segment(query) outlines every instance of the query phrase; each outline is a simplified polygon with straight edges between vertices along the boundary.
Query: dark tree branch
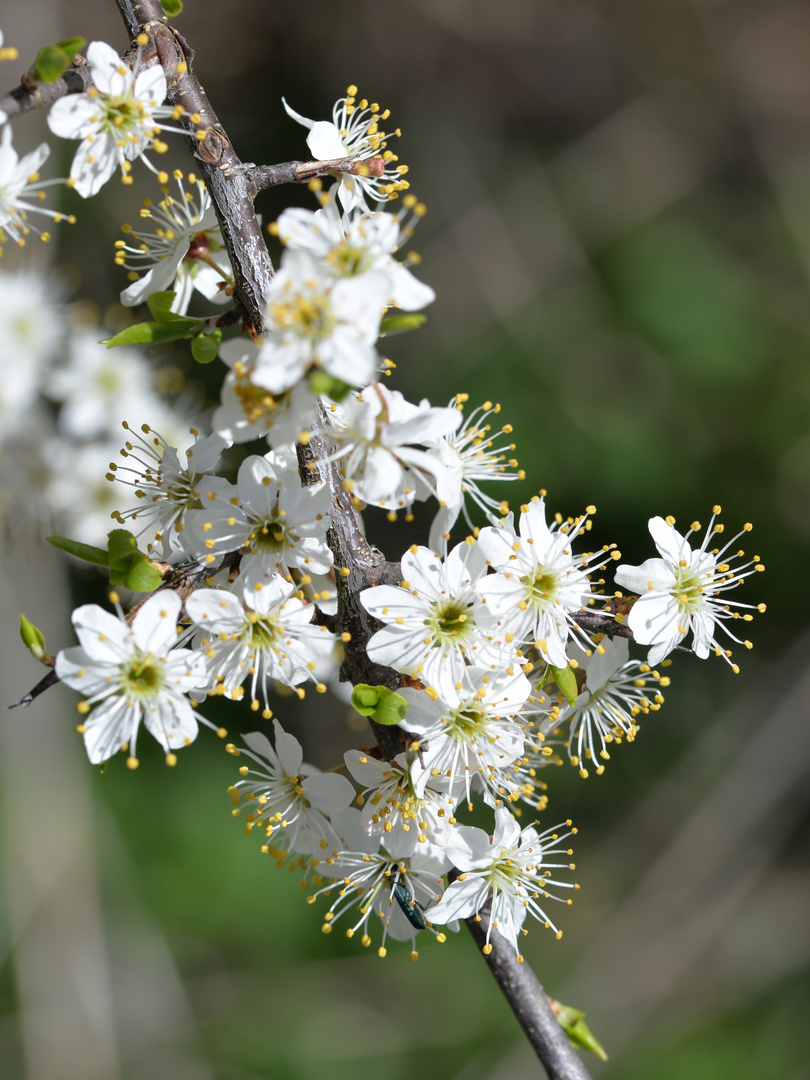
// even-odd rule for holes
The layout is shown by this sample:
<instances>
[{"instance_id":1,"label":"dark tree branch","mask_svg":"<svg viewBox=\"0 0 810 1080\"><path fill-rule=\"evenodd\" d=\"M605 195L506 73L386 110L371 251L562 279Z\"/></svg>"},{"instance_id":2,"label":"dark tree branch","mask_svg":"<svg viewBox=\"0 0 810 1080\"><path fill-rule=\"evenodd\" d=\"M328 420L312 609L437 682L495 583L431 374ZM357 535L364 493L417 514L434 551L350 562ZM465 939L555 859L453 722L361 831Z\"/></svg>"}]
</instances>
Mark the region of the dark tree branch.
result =
<instances>
[{"instance_id":1,"label":"dark tree branch","mask_svg":"<svg viewBox=\"0 0 810 1080\"><path fill-rule=\"evenodd\" d=\"M161 64L167 79L169 104L182 106L185 112L180 122L187 131L187 143L211 196L234 273L234 295L243 317L258 332L262 331L268 286L273 275L273 266L252 203L254 193L250 190L244 168L192 69L193 52L181 36L167 23L159 0L116 0L131 37L145 33L151 41L143 53L146 63L153 59ZM192 121L191 117L199 117L199 122Z\"/></svg>"},{"instance_id":2,"label":"dark tree branch","mask_svg":"<svg viewBox=\"0 0 810 1080\"><path fill-rule=\"evenodd\" d=\"M525 962L519 962L510 943L494 929L490 936L491 951L487 954L483 953L490 921L490 901L480 910L478 919L473 915L465 921L489 968L551 1080L590 1080L590 1075L557 1020L551 1007L548 996L531 967Z\"/></svg>"},{"instance_id":3,"label":"dark tree branch","mask_svg":"<svg viewBox=\"0 0 810 1080\"><path fill-rule=\"evenodd\" d=\"M320 175L358 175L368 171L368 162L359 158L341 158L323 161L292 161L274 165L265 165L245 164L241 166L253 196L260 191L287 183L305 183Z\"/></svg>"},{"instance_id":4,"label":"dark tree branch","mask_svg":"<svg viewBox=\"0 0 810 1080\"><path fill-rule=\"evenodd\" d=\"M62 77L50 83L40 83L29 85L24 78L20 86L0 97L0 108L10 120L38 108L50 106L58 99L67 95L85 92L93 84L90 66L82 65L67 69Z\"/></svg>"}]
</instances>

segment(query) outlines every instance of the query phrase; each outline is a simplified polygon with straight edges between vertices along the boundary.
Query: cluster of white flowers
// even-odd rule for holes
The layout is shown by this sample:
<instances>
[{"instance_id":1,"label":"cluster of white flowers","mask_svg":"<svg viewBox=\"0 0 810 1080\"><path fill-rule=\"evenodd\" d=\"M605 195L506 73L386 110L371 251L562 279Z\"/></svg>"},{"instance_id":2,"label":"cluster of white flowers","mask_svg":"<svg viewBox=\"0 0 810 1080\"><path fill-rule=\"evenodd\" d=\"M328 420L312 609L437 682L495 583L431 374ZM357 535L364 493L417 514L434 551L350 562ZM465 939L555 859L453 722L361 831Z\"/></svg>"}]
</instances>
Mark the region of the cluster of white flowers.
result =
<instances>
[{"instance_id":1,"label":"cluster of white flowers","mask_svg":"<svg viewBox=\"0 0 810 1080\"><path fill-rule=\"evenodd\" d=\"M271 229L284 245L279 271L269 284L262 336L230 339L220 349L225 378L209 436L182 443L144 394L151 381L138 354L118 350L112 367L86 330L71 333L68 360L53 366L63 313L25 323L23 306L0 327L16 326L19 339L2 351L27 372L20 381L1 380L0 414L7 425L42 391L59 404L58 433L107 450L112 405L125 397L131 425L118 460L99 469L115 499L132 490L111 516L137 535L166 572L166 584L128 616L85 604L72 615L80 646L58 653L58 678L83 694L81 731L94 764L123 751L134 769L140 723L160 742L168 762L196 737L200 704L209 695L242 700L269 722L275 686L303 697L308 682L321 694L339 679L341 650L351 638L338 619L341 580L352 569L334 564L338 508L327 480L308 471L305 452L315 428L323 467L336 469L357 510L372 506L410 518L416 501L435 503L427 545L412 545L400 558L402 583L369 586L358 593L369 630L364 656L393 676L385 687L360 686L372 702L394 694L400 713L373 719L398 726L400 752L386 761L377 750L349 750L338 771L324 774L304 764L302 746L274 720L273 737L255 732L229 752L249 760L231 790L235 814L264 835L263 850L282 864L300 864L316 898L330 897L324 930L348 915L347 933L368 945L379 922L384 955L388 938L416 942L417 934L476 915L491 904L491 925L516 951L528 915L561 935L549 911L571 891L571 822L542 829L534 816L547 806L540 770L567 757L583 776L603 773L612 747L636 738L640 718L660 708L669 679L656 668L689 638L696 657L718 653L737 669L718 633L736 618L751 620L751 606L730 601L726 594L763 566L733 549L742 534L716 548L718 506L696 550L668 517L648 523L660 557L616 569L615 583L630 592L610 594L600 574L621 557L614 543L587 550L595 508L575 517L549 516L543 491L514 513L480 484L521 479L508 424L496 427L499 406L487 401L464 418L465 393L443 406L411 402L382 383L393 367L377 350L387 327L422 310L435 296L411 271L419 258L398 256L426 209L412 194L381 127L389 114L349 89L327 121L310 121L284 106L308 131L309 150L337 179L316 210L286 210ZM131 182L131 162L150 148L160 152L165 119L182 115L164 104L167 83L160 67L126 66L108 45L95 41L87 51L94 87L55 103L48 118L54 133L81 141L71 168L73 187L91 197L117 169ZM194 288L208 301L226 302L234 284L210 197L200 180L158 173L163 199L140 212L155 232L126 229L115 260L131 273L121 301L130 306L171 289L175 320L186 312ZM19 240L45 146L18 162L5 131L0 152L0 225ZM63 500L78 505L74 535L95 539L92 505L69 487L70 466L54 465ZM460 820L479 800L492 821L491 833ZM451 547L451 532L461 515L471 533ZM630 638L650 649L646 661L629 658ZM253 441L238 465L221 455ZM176 593L173 572L192 584ZM400 196L398 213L381 208Z\"/></svg>"}]
</instances>

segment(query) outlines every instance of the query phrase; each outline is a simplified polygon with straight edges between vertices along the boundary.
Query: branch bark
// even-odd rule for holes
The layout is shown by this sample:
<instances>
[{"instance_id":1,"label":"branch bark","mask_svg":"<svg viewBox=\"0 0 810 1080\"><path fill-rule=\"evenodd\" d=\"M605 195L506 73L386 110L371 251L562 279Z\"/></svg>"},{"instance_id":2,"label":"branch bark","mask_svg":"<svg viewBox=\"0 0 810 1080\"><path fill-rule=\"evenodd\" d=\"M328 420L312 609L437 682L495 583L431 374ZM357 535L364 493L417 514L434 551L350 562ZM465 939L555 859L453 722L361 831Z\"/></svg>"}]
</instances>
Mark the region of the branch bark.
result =
<instances>
[{"instance_id":1,"label":"branch bark","mask_svg":"<svg viewBox=\"0 0 810 1080\"><path fill-rule=\"evenodd\" d=\"M490 902L480 911L478 919L474 916L465 920L470 933L482 952L483 957L538 1057L547 1071L550 1080L590 1080L590 1075L559 1024L550 1006L549 998L529 964L518 962L510 944L494 929L490 937L491 952L487 955L483 951L490 923Z\"/></svg>"}]
</instances>

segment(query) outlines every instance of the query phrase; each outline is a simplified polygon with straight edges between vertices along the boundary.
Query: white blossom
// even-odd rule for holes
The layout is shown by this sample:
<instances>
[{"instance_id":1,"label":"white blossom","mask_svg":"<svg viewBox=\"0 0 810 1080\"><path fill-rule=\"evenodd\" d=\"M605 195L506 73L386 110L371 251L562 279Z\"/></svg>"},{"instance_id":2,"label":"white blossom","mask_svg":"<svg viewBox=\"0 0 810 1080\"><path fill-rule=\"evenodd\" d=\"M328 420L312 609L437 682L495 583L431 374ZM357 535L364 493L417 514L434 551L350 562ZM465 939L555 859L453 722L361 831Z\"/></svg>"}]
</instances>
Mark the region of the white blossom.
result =
<instances>
[{"instance_id":1,"label":"white blossom","mask_svg":"<svg viewBox=\"0 0 810 1080\"><path fill-rule=\"evenodd\" d=\"M497 438L503 433L508 436L512 434L512 425L505 425L493 434L489 418L500 413L500 406L488 402L475 409L456 430L445 434L427 448L442 466L436 480L423 475L416 498L436 497L441 505L430 528L429 545L435 551L442 550L452 528L461 513L469 529L475 528L466 505L468 497L483 512L491 524L497 525L509 511L508 504L482 491L478 483L492 481L509 481L526 478L524 472L517 469L517 460L506 455L515 452L514 442L500 443ZM469 395L459 394L449 403L460 410Z\"/></svg>"},{"instance_id":2,"label":"white blossom","mask_svg":"<svg viewBox=\"0 0 810 1080\"><path fill-rule=\"evenodd\" d=\"M331 456L341 462L347 485L356 497L367 503L389 509L410 506L416 494L415 470L433 474L434 483L441 484L442 463L421 446L455 430L462 418L455 408L432 407L425 401L418 406L406 401L403 395L376 382L358 394L350 396L338 406L332 406L329 436L339 447Z\"/></svg>"},{"instance_id":3,"label":"white blossom","mask_svg":"<svg viewBox=\"0 0 810 1080\"><path fill-rule=\"evenodd\" d=\"M253 380L260 350L254 342L233 339L220 346L219 355L229 368L221 393L221 405L215 410L212 420L213 429L224 438L236 444L244 443L265 435L273 447L296 442L300 436L316 419L318 398L311 391L306 381L299 383L290 390L275 395Z\"/></svg>"},{"instance_id":4,"label":"white blossom","mask_svg":"<svg viewBox=\"0 0 810 1080\"><path fill-rule=\"evenodd\" d=\"M330 495L324 482L303 486L296 467L283 459L275 459L272 452L264 457L253 455L245 458L240 467L235 488L222 478L209 476L201 480L198 489L203 508L187 515L188 534L183 539L189 550L213 563L218 555L242 549L241 573L251 582L277 571L285 574L294 568L306 573L326 574L332 566L332 555L326 543L326 533L330 523L329 513Z\"/></svg>"},{"instance_id":5,"label":"white blossom","mask_svg":"<svg viewBox=\"0 0 810 1080\"><path fill-rule=\"evenodd\" d=\"M136 443L129 441L119 454L127 461L135 461L135 467L111 462L106 479L118 481L134 488L138 504L117 514L118 523L125 526L129 520L136 526L136 536L150 531L152 535L146 549L151 551L153 544L159 544L163 558L168 558L178 546L182 547L186 516L189 511L202 508L198 486L200 478L215 468L228 442L216 434L200 439L197 429L190 429L194 440L184 452L182 464L178 450L147 424L141 425L141 433L133 430L125 421L123 427L130 431Z\"/></svg>"},{"instance_id":6,"label":"white blossom","mask_svg":"<svg viewBox=\"0 0 810 1080\"><path fill-rule=\"evenodd\" d=\"M711 650L727 660L735 671L739 668L730 660L731 652L718 642L715 629L718 623L733 641L741 643L725 623L734 619L750 620L752 616L733 609L764 610L763 605L750 605L728 600L725 595L751 574L764 569L757 555L740 566L732 567L731 559L744 557L744 551L730 552L731 547L753 527L749 523L721 548L709 549L709 543L722 534L724 526L715 522L721 508L716 505L700 546L693 551L688 538L701 527L696 521L683 537L674 527L674 519L655 517L649 520L649 530L661 557L647 560L639 566L620 565L614 579L623 587L639 595L628 616L628 623L638 643L652 646L648 654L648 663L656 664L673 650L691 630L693 652L700 658L707 658ZM749 649L752 644L747 640L742 643Z\"/></svg>"},{"instance_id":7,"label":"white blossom","mask_svg":"<svg viewBox=\"0 0 810 1080\"><path fill-rule=\"evenodd\" d=\"M186 599L186 612L200 632L195 638L194 645L202 650L207 671L205 686L208 692L239 700L244 696L243 682L250 679L250 706L258 711L263 701L265 715L269 718L268 692L273 679L292 688L312 677L318 661L331 653L334 638L325 627L312 624L314 605L303 603L295 594L295 586L276 573L264 581L255 581L252 586L245 586L239 578L232 591L205 588L196 590Z\"/></svg>"},{"instance_id":8,"label":"white blossom","mask_svg":"<svg viewBox=\"0 0 810 1080\"><path fill-rule=\"evenodd\" d=\"M572 542L583 530L587 518L561 526L557 521L550 529L545 520L545 505L542 498L532 500L520 515L519 537L515 532L511 513L501 527L485 527L479 534L478 544L489 564L498 572L479 581L479 590L493 613L509 621L509 629L521 643L534 643L549 663L563 668L568 662L565 649L569 634L574 625L570 615L583 609L593 598L586 568L594 556L572 554ZM595 565L601 565L611 556L603 553Z\"/></svg>"},{"instance_id":9,"label":"white blossom","mask_svg":"<svg viewBox=\"0 0 810 1080\"><path fill-rule=\"evenodd\" d=\"M246 756L254 762L254 767L241 766L239 771L243 778L229 788L234 807L238 807L249 831L259 826L267 840L264 852L310 854L339 846L340 841L329 820L330 816L346 810L354 799L355 790L346 778L335 773L318 773L311 767L304 764L301 744L274 719L275 746L259 731L242 736L247 748L228 746L229 751L237 756Z\"/></svg>"},{"instance_id":10,"label":"white blossom","mask_svg":"<svg viewBox=\"0 0 810 1080\"><path fill-rule=\"evenodd\" d=\"M71 166L70 177L77 192L85 198L95 195L119 167L125 181L130 182L131 162L152 146L157 152L166 148L157 137L160 130L179 130L160 122L167 118L179 119L183 109L163 105L167 92L166 78L160 63L142 69L139 49L133 69L129 68L108 44L96 41L88 46L86 56L94 84L86 93L68 95L57 100L50 109L47 121L52 132L61 138L81 140Z\"/></svg>"},{"instance_id":11,"label":"white blossom","mask_svg":"<svg viewBox=\"0 0 810 1080\"><path fill-rule=\"evenodd\" d=\"M476 586L486 569L482 554L476 545L463 543L450 552L444 561L424 547L413 546L401 559L402 572L405 579L400 587L381 585L364 590L360 595L361 603L370 614L385 624L368 642L367 652L370 659L404 673L418 676L422 683L442 694L449 693L462 680L466 663L493 670L507 666L514 657L515 649L504 628L478 594Z\"/></svg>"},{"instance_id":12,"label":"white blossom","mask_svg":"<svg viewBox=\"0 0 810 1080\"><path fill-rule=\"evenodd\" d=\"M187 745L197 737L197 721L208 722L196 714L185 695L201 685L205 676L205 657L190 650L178 647L177 623L183 601L171 591L159 591L146 599L129 626L120 610L117 617L92 604L76 609L71 618L81 645L58 653L55 672L64 683L86 695L79 711L86 715L81 726L88 757L96 765L128 746L130 767L137 767L136 740L141 722L165 750L169 764L174 764L174 750Z\"/></svg>"},{"instance_id":13,"label":"white blossom","mask_svg":"<svg viewBox=\"0 0 810 1080\"><path fill-rule=\"evenodd\" d=\"M318 261L304 251L289 251L269 288L264 342L257 356L251 381L277 395L288 390L311 372L321 371L333 380L351 387L363 386L372 381L380 362L374 346L378 336L383 309L388 299L388 281L384 274L375 271L360 278L346 278L335 281L324 276Z\"/></svg>"},{"instance_id":14,"label":"white blossom","mask_svg":"<svg viewBox=\"0 0 810 1080\"><path fill-rule=\"evenodd\" d=\"M317 869L320 875L334 880L307 898L313 904L321 894L328 896L338 892L325 917L324 932L329 932L337 920L354 909L360 915L345 933L351 939L360 930L362 945L371 945L373 927L378 919L382 927L382 941L377 955L386 956L386 938L412 941L412 956L416 957L415 936L426 923L420 913L440 896L444 888L442 876L450 866L448 858L433 851L424 854L420 851L409 857L393 856L388 849L389 836L368 835L363 827L359 811L351 808L334 816L331 821L341 834L342 848L322 857ZM410 918L403 909L403 904L413 912Z\"/></svg>"},{"instance_id":15,"label":"white blossom","mask_svg":"<svg viewBox=\"0 0 810 1080\"><path fill-rule=\"evenodd\" d=\"M519 957L518 936L528 913L553 930L559 939L562 935L542 904L543 899L568 903L547 890L548 884L560 888L579 888L549 876L558 869L575 869L570 862L550 861L550 857L570 856L572 851L557 846L575 832L569 821L539 833L532 825L522 830L506 807L495 810L496 824L491 838L481 829L459 825L446 852L461 873L447 888L437 905L427 911L426 916L431 922L442 924L477 914L488 900L492 898L491 919L484 952L492 950L489 942L493 928L512 945ZM557 830L569 829L561 836Z\"/></svg>"},{"instance_id":16,"label":"white blossom","mask_svg":"<svg viewBox=\"0 0 810 1080\"><path fill-rule=\"evenodd\" d=\"M516 664L503 671L493 672L474 667L466 668L457 686L446 688L443 694L405 687L399 691L408 703L408 714L399 726L419 737L425 744L413 766L415 792L421 796L431 778L441 777L452 785L462 785L470 804L473 781L478 781L494 800L503 797L504 772L524 751L524 730L514 718L532 690L529 681Z\"/></svg>"},{"instance_id":17,"label":"white blossom","mask_svg":"<svg viewBox=\"0 0 810 1080\"><path fill-rule=\"evenodd\" d=\"M55 179L44 181L39 180L39 170L49 155L50 147L44 143L20 159L13 147L11 126L6 126L0 137L0 236L8 236L19 246L24 246L26 237L30 230L41 232L28 222L28 214L32 212L42 214L58 222L65 220L75 224L75 217L44 207L40 203L45 187L64 184L63 180ZM43 241L49 239L48 233L41 233Z\"/></svg>"},{"instance_id":18,"label":"white blossom","mask_svg":"<svg viewBox=\"0 0 810 1080\"><path fill-rule=\"evenodd\" d=\"M424 215L426 207L410 195L405 197L403 211L396 215L382 212L370 213L355 210L349 215L341 215L334 202L327 198L318 212L296 207L285 210L279 218L274 229L288 249L305 251L320 261L324 273L336 279L361 277L369 273L383 273L390 283L387 303L408 311L419 310L436 299L434 291L414 277L405 264L392 257L413 231L410 221Z\"/></svg>"},{"instance_id":19,"label":"white blossom","mask_svg":"<svg viewBox=\"0 0 810 1080\"><path fill-rule=\"evenodd\" d=\"M120 293L121 304L135 307L156 292L171 290L176 294L171 306L171 312L186 314L194 290L213 303L225 303L230 299L224 288L231 274L231 268L210 196L204 184L192 173L187 178L189 186L197 189L197 200L185 187L183 173L177 168L172 174L179 190L176 197L170 193L167 174L161 174L163 198L156 206L147 198L140 217L155 224L154 232L146 232L127 225L122 228L128 239L116 241L116 263L128 271L132 284Z\"/></svg>"},{"instance_id":20,"label":"white blossom","mask_svg":"<svg viewBox=\"0 0 810 1080\"><path fill-rule=\"evenodd\" d=\"M291 108L282 97L282 102L289 116L308 129L307 144L315 159L327 161L344 158L356 158L369 164L362 166L352 175L342 174L337 195L346 212L357 206L367 209L366 196L378 202L392 198L408 187L408 182L403 179L408 167L393 164L399 159L387 147L387 141L393 134L400 135L399 129L387 134L380 129L380 124L389 118L389 110L381 110L376 103L370 103L365 99L357 100L357 86L347 87L347 97L338 99L333 108L331 121L314 121L304 117Z\"/></svg>"}]
</instances>

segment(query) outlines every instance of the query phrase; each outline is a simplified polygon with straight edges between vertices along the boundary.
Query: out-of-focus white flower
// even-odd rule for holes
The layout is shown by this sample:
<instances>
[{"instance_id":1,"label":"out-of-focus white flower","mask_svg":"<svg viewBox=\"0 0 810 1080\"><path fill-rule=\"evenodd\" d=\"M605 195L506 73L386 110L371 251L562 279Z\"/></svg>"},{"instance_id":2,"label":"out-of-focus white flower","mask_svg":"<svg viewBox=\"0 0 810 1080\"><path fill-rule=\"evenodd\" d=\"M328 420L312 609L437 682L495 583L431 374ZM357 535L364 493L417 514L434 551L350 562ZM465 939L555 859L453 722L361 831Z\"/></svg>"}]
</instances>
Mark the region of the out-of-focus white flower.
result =
<instances>
[{"instance_id":1,"label":"out-of-focus white flower","mask_svg":"<svg viewBox=\"0 0 810 1080\"><path fill-rule=\"evenodd\" d=\"M414 277L405 264L392 257L413 231L410 222L424 215L425 207L409 194L403 201L403 210L398 214L380 212L369 213L356 210L350 215L342 215L331 200L326 199L321 209L315 212L301 208L290 208L283 212L273 230L290 250L303 250L320 260L324 272L336 279L357 278L374 271L384 273L389 279L389 304L407 311L417 311L435 299L434 291Z\"/></svg>"},{"instance_id":2,"label":"out-of-focus white flower","mask_svg":"<svg viewBox=\"0 0 810 1080\"><path fill-rule=\"evenodd\" d=\"M51 148L44 142L38 148L20 159L12 144L12 132L10 126L4 128L0 140L0 236L8 236L19 246L24 246L26 236L32 229L41 235L42 240L49 240L49 233L43 233L28 222L28 214L32 212L42 214L58 222L65 220L75 224L75 217L40 205L46 187L62 184L66 181L58 179L43 181L39 180L39 170L49 155Z\"/></svg>"},{"instance_id":3,"label":"out-of-focus white flower","mask_svg":"<svg viewBox=\"0 0 810 1080\"><path fill-rule=\"evenodd\" d=\"M628 615L628 623L638 643L652 646L648 654L648 663L656 664L677 646L691 629L693 637L692 647L696 657L705 658L713 651L727 660L735 671L740 670L730 659L731 651L723 648L716 638L715 628L719 624L733 641L751 647L750 641L742 641L729 630L727 622L734 619L751 620L752 614L740 614L740 610L764 610L764 605L751 605L729 600L726 595L748 576L765 569L757 556L733 568L728 560L745 556L742 550L730 554L731 547L753 527L749 523L721 548L708 549L709 542L722 534L724 527L715 521L722 508L715 506L703 540L697 549L692 550L688 538L701 527L696 521L684 537L674 528L674 518L653 517L649 522L649 531L662 558L646 560L641 566L620 565L614 579L623 587L640 595Z\"/></svg>"},{"instance_id":4,"label":"out-of-focus white flower","mask_svg":"<svg viewBox=\"0 0 810 1080\"><path fill-rule=\"evenodd\" d=\"M231 274L231 268L210 196L204 184L192 173L187 178L190 188L197 188L197 200L185 187L183 173L178 169L172 174L178 188L177 198L170 193L167 174L162 174L164 197L156 206L146 199L140 217L156 224L153 233L123 226L128 239L116 241L116 263L128 271L132 284L121 293L121 304L131 307L143 303L152 293L173 290L176 294L170 311L180 314L186 314L194 289L214 303L225 303L229 298L224 288Z\"/></svg>"},{"instance_id":5,"label":"out-of-focus white flower","mask_svg":"<svg viewBox=\"0 0 810 1080\"><path fill-rule=\"evenodd\" d=\"M98 339L100 329L75 331L72 335L66 360L53 368L51 376L43 389L49 397L62 403L58 420L60 431L71 437L85 440L104 434L118 432L125 413L154 424L155 417L144 415L137 403L153 397L154 376L151 367L136 350L124 346L109 351Z\"/></svg>"},{"instance_id":6,"label":"out-of-focus white flower","mask_svg":"<svg viewBox=\"0 0 810 1080\"><path fill-rule=\"evenodd\" d=\"M25 412L34 402L41 384L43 367L56 353L65 329L65 322L54 283L44 275L30 269L14 273L0 273L0 442L16 431L25 420Z\"/></svg>"}]
</instances>

